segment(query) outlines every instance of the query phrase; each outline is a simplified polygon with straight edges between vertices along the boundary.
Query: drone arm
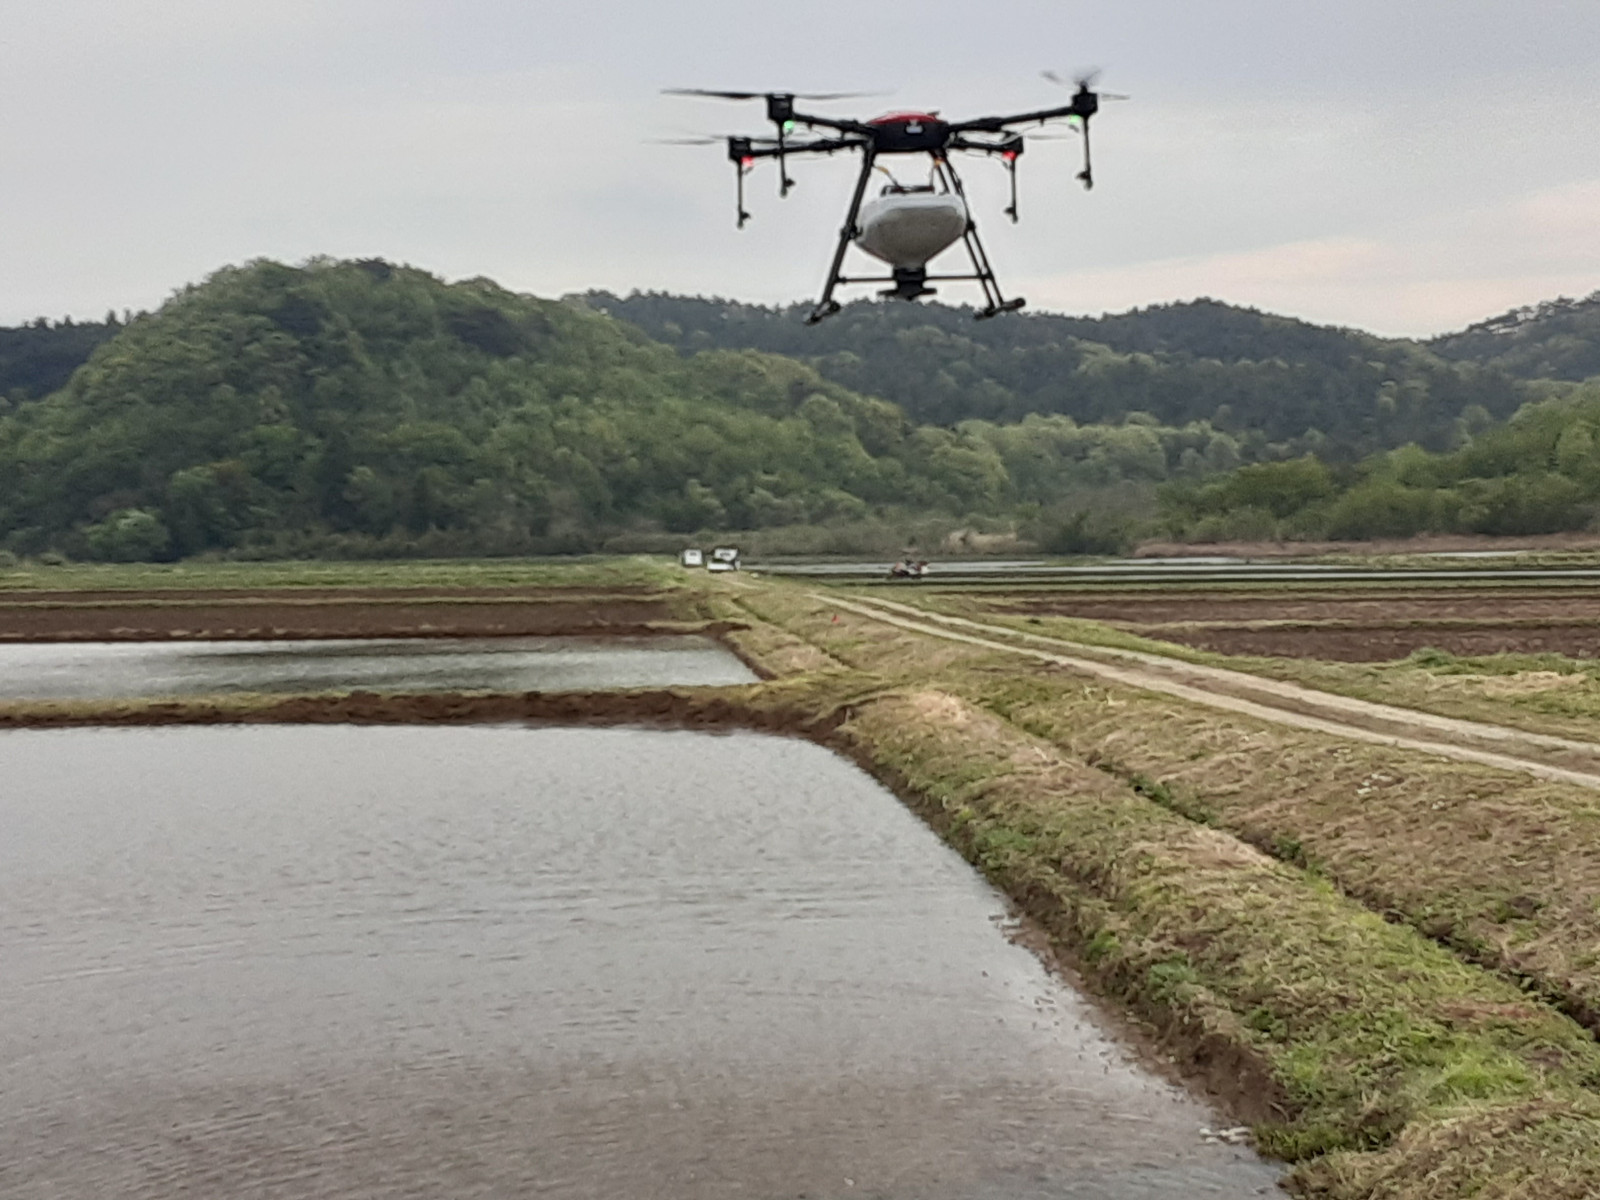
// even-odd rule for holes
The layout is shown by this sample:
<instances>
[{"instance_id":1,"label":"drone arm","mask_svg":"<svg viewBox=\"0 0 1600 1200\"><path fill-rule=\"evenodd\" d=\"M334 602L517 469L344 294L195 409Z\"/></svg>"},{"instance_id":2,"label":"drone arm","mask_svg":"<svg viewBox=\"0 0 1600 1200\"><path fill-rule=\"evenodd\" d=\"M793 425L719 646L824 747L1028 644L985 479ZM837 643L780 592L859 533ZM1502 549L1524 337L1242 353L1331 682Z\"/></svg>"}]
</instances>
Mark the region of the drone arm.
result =
<instances>
[{"instance_id":1,"label":"drone arm","mask_svg":"<svg viewBox=\"0 0 1600 1200\"><path fill-rule=\"evenodd\" d=\"M1099 111L1099 97L1093 92L1082 91L1075 95L1072 104L1006 116L984 117L950 124L952 133L975 132L1003 132L1012 126L1036 123L1076 116L1086 122Z\"/></svg>"},{"instance_id":2,"label":"drone arm","mask_svg":"<svg viewBox=\"0 0 1600 1200\"><path fill-rule=\"evenodd\" d=\"M800 154L832 154L846 150L860 149L865 144L858 138L834 138L797 143L785 143L784 145L754 146L748 150L748 158L778 158Z\"/></svg>"},{"instance_id":3,"label":"drone arm","mask_svg":"<svg viewBox=\"0 0 1600 1200\"><path fill-rule=\"evenodd\" d=\"M834 118L791 111L788 119L796 124L810 128L827 129L843 134L870 135L872 131L870 126L854 120ZM776 121L781 131L783 122Z\"/></svg>"}]
</instances>

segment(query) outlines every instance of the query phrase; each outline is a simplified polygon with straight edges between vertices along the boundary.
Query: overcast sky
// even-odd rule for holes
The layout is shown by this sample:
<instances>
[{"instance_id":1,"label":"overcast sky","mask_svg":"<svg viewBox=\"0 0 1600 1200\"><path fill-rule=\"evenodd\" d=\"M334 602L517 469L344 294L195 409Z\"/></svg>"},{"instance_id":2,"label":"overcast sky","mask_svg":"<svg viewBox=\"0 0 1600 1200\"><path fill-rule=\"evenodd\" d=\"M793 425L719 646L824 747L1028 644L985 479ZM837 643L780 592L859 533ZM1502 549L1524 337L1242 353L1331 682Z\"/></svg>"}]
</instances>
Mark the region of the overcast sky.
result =
<instances>
[{"instance_id":1,"label":"overcast sky","mask_svg":"<svg viewBox=\"0 0 1600 1200\"><path fill-rule=\"evenodd\" d=\"M1022 224L1005 223L1003 172L976 160L965 173L1001 284L1039 308L1089 314L1201 296L1397 335L1438 333L1528 302L1600 290L1600 4L1593 0L1346 0L1301 5L1275 0L1013 0L767 4L721 0L274 0L0 0L0 322L156 306L177 287L249 257L382 256L457 278L482 275L546 297L589 288L670 290L776 303L815 297L848 196L849 161L798 165L799 190L780 204L769 166L752 177L750 226L734 231L731 169L719 149L651 145L649 137L761 130L759 106L661 97L663 86L890 91L885 98L825 107L841 115L928 106L954 118L1063 102L1038 72L1103 66L1102 87L1134 95L1096 119L1096 191L1076 189L1076 144L1036 143L1022 160Z\"/></svg>"}]
</instances>

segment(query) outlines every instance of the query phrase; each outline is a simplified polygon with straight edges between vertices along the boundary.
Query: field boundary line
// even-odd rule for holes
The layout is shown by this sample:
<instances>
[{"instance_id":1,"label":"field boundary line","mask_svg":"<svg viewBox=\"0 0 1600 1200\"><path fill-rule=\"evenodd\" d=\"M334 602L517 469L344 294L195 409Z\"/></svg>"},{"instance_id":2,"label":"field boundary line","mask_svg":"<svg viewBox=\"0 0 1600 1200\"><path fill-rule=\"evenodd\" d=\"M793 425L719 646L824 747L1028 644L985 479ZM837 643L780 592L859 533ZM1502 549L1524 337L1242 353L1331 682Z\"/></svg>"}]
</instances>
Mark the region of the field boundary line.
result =
<instances>
[{"instance_id":1,"label":"field boundary line","mask_svg":"<svg viewBox=\"0 0 1600 1200\"><path fill-rule=\"evenodd\" d=\"M928 636L1021 655L1120 684L1267 721L1339 737L1420 752L1600 790L1600 745L1445 717L1347 697L1231 671L1119 648L1093 647L881 600L853 600L829 593L812 593L814 599L874 620ZM1071 654L1016 644L1017 640L1071 650ZM1590 769L1560 763L1561 758L1576 759Z\"/></svg>"}]
</instances>

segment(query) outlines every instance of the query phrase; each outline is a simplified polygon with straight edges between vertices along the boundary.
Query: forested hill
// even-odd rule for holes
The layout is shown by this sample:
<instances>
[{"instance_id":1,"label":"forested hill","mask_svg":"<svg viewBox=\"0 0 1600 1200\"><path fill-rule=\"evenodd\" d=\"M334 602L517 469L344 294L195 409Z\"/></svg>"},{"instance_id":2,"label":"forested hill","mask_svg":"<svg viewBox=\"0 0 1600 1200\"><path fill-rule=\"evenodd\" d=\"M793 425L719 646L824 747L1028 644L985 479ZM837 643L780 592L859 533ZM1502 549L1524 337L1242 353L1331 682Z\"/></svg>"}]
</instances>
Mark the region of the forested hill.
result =
<instances>
[{"instance_id":1,"label":"forested hill","mask_svg":"<svg viewBox=\"0 0 1600 1200\"><path fill-rule=\"evenodd\" d=\"M1600 290L1581 300L1562 298L1530 307L1513 310L1457 333L1436 338L1426 344L1436 353L1453 361L1469 361L1497 368L1519 378L1579 381L1600 375Z\"/></svg>"},{"instance_id":2,"label":"forested hill","mask_svg":"<svg viewBox=\"0 0 1600 1200\"><path fill-rule=\"evenodd\" d=\"M950 425L969 418L1013 422L1028 413L1064 413L1083 423L1116 422L1141 411L1170 426L1203 420L1233 435L1252 434L1291 451L1304 449L1341 460L1412 442L1440 450L1457 444L1462 432L1508 417L1525 398L1515 379L1498 366L1447 360L1422 344L1322 326L1207 300L1161 306L1093 319L1027 312L987 322L974 322L971 310L934 304L856 303L818 326L804 326L801 307L775 308L655 293L620 296L594 291L585 301L686 352L709 348L751 348L795 356L843 387L895 401L916 421Z\"/></svg>"},{"instance_id":3,"label":"forested hill","mask_svg":"<svg viewBox=\"0 0 1600 1200\"><path fill-rule=\"evenodd\" d=\"M55 324L42 318L30 324L8 328L0 327L0 413L59 389L95 349L115 335L121 328L121 322L113 314L103 322L74 322L70 318Z\"/></svg>"},{"instance_id":4,"label":"forested hill","mask_svg":"<svg viewBox=\"0 0 1600 1200\"><path fill-rule=\"evenodd\" d=\"M224 270L129 324L91 356L62 390L0 417L0 545L25 555L55 549L86 558L146 558L218 550L288 553L465 553L582 550L633 524L672 529L829 519L887 501L959 508L972 501L964 463L925 438L912 444L903 414L885 402L859 398L793 361L746 352L683 359L625 325L557 302L515 295L483 280L454 284L379 261L326 262L295 269L266 261Z\"/></svg>"},{"instance_id":5,"label":"forested hill","mask_svg":"<svg viewBox=\"0 0 1600 1200\"><path fill-rule=\"evenodd\" d=\"M0 415L0 550L103 559L164 558L206 552L263 556L540 553L666 543L697 530L837 529L876 524L892 540L914 520L1014 522L1097 488L1150 498L1161 481L1222 470L1252 457L1237 441L1202 424L1165 428L1147 419L1116 427L1081 427L1063 418L1031 418L1022 425L915 426L895 405L850 391L796 360L749 350L713 350L689 358L583 306L512 294L483 279L448 285L429 274L375 260L286 266L266 261L224 270L121 328L55 393Z\"/></svg>"}]
</instances>

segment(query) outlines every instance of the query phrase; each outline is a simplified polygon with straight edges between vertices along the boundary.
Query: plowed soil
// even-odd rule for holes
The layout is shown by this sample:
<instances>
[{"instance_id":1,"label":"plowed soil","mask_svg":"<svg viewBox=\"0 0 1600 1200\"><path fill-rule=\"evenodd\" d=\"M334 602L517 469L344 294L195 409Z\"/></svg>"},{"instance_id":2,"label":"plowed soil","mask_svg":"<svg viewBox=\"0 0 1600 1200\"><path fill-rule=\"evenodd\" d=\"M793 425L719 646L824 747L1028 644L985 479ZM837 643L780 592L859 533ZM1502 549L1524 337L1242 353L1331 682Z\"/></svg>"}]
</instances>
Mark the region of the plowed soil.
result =
<instances>
[{"instance_id":1,"label":"plowed soil","mask_svg":"<svg viewBox=\"0 0 1600 1200\"><path fill-rule=\"evenodd\" d=\"M276 592L10 593L0 598L0 641L232 640L394 637L527 636L643 633L680 617L667 597L645 593L620 597L489 589L443 593L423 590L294 589Z\"/></svg>"},{"instance_id":2,"label":"plowed soil","mask_svg":"<svg viewBox=\"0 0 1600 1200\"><path fill-rule=\"evenodd\" d=\"M1555 653L1574 658L1600 658L1600 624L1486 625L1412 625L1398 628L1375 626L1343 627L1307 626L1260 629L1141 627L1119 623L1149 637L1228 655L1251 655L1351 662L1383 662L1403 659L1419 649L1432 648L1467 657L1512 653L1524 654Z\"/></svg>"},{"instance_id":3,"label":"plowed soil","mask_svg":"<svg viewBox=\"0 0 1600 1200\"><path fill-rule=\"evenodd\" d=\"M1427 646L1465 656L1553 652L1575 657L1600 657L1600 588L1527 589L1474 588L1419 593L1369 591L1286 591L1279 593L1171 592L1055 593L988 597L985 607L996 613L1063 616L1104 621L1134 633L1220 653L1361 662L1398 660Z\"/></svg>"}]
</instances>

